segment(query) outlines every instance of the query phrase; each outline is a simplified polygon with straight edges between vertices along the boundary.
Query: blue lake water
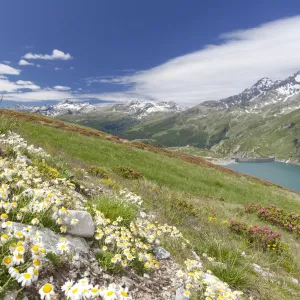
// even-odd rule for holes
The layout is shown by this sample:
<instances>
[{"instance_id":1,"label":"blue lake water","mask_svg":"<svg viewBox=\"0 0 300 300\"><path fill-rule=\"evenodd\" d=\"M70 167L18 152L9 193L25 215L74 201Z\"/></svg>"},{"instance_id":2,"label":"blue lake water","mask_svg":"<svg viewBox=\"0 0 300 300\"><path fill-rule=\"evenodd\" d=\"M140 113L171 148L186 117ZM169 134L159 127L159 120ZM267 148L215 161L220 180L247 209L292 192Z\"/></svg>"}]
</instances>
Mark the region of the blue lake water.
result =
<instances>
[{"instance_id":1,"label":"blue lake water","mask_svg":"<svg viewBox=\"0 0 300 300\"><path fill-rule=\"evenodd\" d=\"M241 173L252 175L263 179L280 185L298 192L300 192L300 165L296 165L283 163L279 162L251 163L247 163L241 162L243 163L235 163L227 165L228 168L235 170Z\"/></svg>"}]
</instances>

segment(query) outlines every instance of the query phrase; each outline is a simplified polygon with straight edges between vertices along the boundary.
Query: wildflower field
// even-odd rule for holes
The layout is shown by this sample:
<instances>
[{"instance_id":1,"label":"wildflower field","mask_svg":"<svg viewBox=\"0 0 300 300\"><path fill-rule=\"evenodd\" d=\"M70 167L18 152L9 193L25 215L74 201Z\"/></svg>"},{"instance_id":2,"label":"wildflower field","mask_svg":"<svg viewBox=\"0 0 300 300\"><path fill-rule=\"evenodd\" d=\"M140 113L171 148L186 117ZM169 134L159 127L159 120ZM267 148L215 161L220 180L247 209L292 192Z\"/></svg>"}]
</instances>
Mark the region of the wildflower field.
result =
<instances>
[{"instance_id":1,"label":"wildflower field","mask_svg":"<svg viewBox=\"0 0 300 300\"><path fill-rule=\"evenodd\" d=\"M284 220L290 218L297 220L300 207L299 195L272 185L268 185L249 177L246 182L238 175L182 159L144 149L131 148L129 144L70 132L35 122L34 115L30 121L18 120L2 114L0 120L0 167L1 259L0 300L10 293L30 299L223 299L296 299L300 292L299 238ZM263 207L252 206L251 213L244 209L244 204L254 202ZM275 211L266 208L269 202L279 208Z\"/></svg>"}]
</instances>

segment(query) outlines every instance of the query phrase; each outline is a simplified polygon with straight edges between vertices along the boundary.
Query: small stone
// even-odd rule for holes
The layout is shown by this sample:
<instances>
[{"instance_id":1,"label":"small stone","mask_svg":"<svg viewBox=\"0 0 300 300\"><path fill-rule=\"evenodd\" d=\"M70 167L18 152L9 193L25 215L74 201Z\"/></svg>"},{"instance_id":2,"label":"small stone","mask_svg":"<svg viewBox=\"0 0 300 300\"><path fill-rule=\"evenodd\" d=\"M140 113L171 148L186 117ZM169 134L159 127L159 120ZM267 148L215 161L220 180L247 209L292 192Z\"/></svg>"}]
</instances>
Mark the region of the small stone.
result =
<instances>
[{"instance_id":1,"label":"small stone","mask_svg":"<svg viewBox=\"0 0 300 300\"><path fill-rule=\"evenodd\" d=\"M10 291L6 293L4 297L4 300L16 300L18 295L17 291Z\"/></svg>"},{"instance_id":2,"label":"small stone","mask_svg":"<svg viewBox=\"0 0 300 300\"><path fill-rule=\"evenodd\" d=\"M175 300L186 300L186 298L184 294L184 290L185 291L183 286L179 288L176 290L176 293Z\"/></svg>"},{"instance_id":3,"label":"small stone","mask_svg":"<svg viewBox=\"0 0 300 300\"><path fill-rule=\"evenodd\" d=\"M299 281L295 278L291 278L291 281L296 284L299 284Z\"/></svg>"},{"instance_id":4,"label":"small stone","mask_svg":"<svg viewBox=\"0 0 300 300\"><path fill-rule=\"evenodd\" d=\"M135 285L135 282L131 279L127 277L123 276L122 278L121 285L126 287L130 290L132 290Z\"/></svg>"},{"instance_id":5,"label":"small stone","mask_svg":"<svg viewBox=\"0 0 300 300\"><path fill-rule=\"evenodd\" d=\"M146 272L145 274L144 272L143 277L149 279L150 277Z\"/></svg>"},{"instance_id":6,"label":"small stone","mask_svg":"<svg viewBox=\"0 0 300 300\"><path fill-rule=\"evenodd\" d=\"M140 217L142 218L146 218L147 216L148 215L144 212L140 212Z\"/></svg>"},{"instance_id":7,"label":"small stone","mask_svg":"<svg viewBox=\"0 0 300 300\"><path fill-rule=\"evenodd\" d=\"M70 212L66 218L67 225L68 223L70 228L70 229L67 230L67 233L77 236L87 238L94 236L95 230L95 226L92 217L89 212L81 211L71 210L68 212ZM72 220L73 219L77 219L79 221L74 225L70 225Z\"/></svg>"},{"instance_id":8,"label":"small stone","mask_svg":"<svg viewBox=\"0 0 300 300\"><path fill-rule=\"evenodd\" d=\"M156 248L154 251L155 256L156 254L156 259L161 260L165 260L170 258L171 256L171 255L168 251L161 247Z\"/></svg>"}]
</instances>

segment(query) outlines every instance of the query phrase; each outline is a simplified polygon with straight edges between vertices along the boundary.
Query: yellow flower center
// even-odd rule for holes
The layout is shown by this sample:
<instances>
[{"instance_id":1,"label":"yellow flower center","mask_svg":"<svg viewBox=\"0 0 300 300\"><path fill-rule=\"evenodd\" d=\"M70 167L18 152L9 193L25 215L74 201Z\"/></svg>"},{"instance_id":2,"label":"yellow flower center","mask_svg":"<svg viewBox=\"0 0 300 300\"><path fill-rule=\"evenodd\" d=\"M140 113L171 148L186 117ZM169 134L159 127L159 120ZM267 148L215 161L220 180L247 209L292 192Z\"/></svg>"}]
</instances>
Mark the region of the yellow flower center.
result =
<instances>
[{"instance_id":1,"label":"yellow flower center","mask_svg":"<svg viewBox=\"0 0 300 300\"><path fill-rule=\"evenodd\" d=\"M121 295L124 297L128 297L128 293L124 291L121 291Z\"/></svg>"},{"instance_id":2,"label":"yellow flower center","mask_svg":"<svg viewBox=\"0 0 300 300\"><path fill-rule=\"evenodd\" d=\"M40 264L40 260L34 260L33 263L35 266L39 266Z\"/></svg>"},{"instance_id":3,"label":"yellow flower center","mask_svg":"<svg viewBox=\"0 0 300 300\"><path fill-rule=\"evenodd\" d=\"M16 257L18 259L22 259L23 255L21 254L17 254Z\"/></svg>"},{"instance_id":4,"label":"yellow flower center","mask_svg":"<svg viewBox=\"0 0 300 300\"><path fill-rule=\"evenodd\" d=\"M32 245L32 251L37 252L39 250L39 246L38 245L34 245L33 247Z\"/></svg>"},{"instance_id":5,"label":"yellow flower center","mask_svg":"<svg viewBox=\"0 0 300 300\"><path fill-rule=\"evenodd\" d=\"M11 257L5 257L3 260L4 264L10 264L12 261Z\"/></svg>"},{"instance_id":6,"label":"yellow flower center","mask_svg":"<svg viewBox=\"0 0 300 300\"><path fill-rule=\"evenodd\" d=\"M17 248L17 252L21 252L24 251L24 247L20 246L18 247Z\"/></svg>"},{"instance_id":7,"label":"yellow flower center","mask_svg":"<svg viewBox=\"0 0 300 300\"><path fill-rule=\"evenodd\" d=\"M53 288L51 284L45 284L42 289L45 294L46 292L46 294L51 292Z\"/></svg>"},{"instance_id":8,"label":"yellow flower center","mask_svg":"<svg viewBox=\"0 0 300 300\"><path fill-rule=\"evenodd\" d=\"M30 279L31 278L31 274L30 273L26 273L23 275L25 279Z\"/></svg>"},{"instance_id":9,"label":"yellow flower center","mask_svg":"<svg viewBox=\"0 0 300 300\"><path fill-rule=\"evenodd\" d=\"M92 288L91 291L93 293L97 293L98 291L98 289L96 288Z\"/></svg>"},{"instance_id":10,"label":"yellow flower center","mask_svg":"<svg viewBox=\"0 0 300 300\"><path fill-rule=\"evenodd\" d=\"M107 296L112 296L114 293L114 291L108 291L107 294Z\"/></svg>"},{"instance_id":11,"label":"yellow flower center","mask_svg":"<svg viewBox=\"0 0 300 300\"><path fill-rule=\"evenodd\" d=\"M75 294L78 292L78 288L76 288L72 290L72 293Z\"/></svg>"}]
</instances>

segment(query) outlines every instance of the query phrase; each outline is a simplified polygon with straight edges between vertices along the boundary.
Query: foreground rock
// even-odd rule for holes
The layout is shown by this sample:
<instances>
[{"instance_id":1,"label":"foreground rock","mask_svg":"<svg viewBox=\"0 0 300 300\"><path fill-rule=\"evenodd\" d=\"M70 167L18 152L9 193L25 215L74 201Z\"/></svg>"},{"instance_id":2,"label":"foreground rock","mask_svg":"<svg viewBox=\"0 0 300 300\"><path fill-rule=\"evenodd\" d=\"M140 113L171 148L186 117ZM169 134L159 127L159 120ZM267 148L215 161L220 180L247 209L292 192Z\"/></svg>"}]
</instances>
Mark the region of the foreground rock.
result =
<instances>
[{"instance_id":1,"label":"foreground rock","mask_svg":"<svg viewBox=\"0 0 300 300\"><path fill-rule=\"evenodd\" d=\"M171 256L171 255L168 251L161 247L159 247L155 249L154 252L155 255L157 260L165 260L170 258Z\"/></svg>"},{"instance_id":2,"label":"foreground rock","mask_svg":"<svg viewBox=\"0 0 300 300\"><path fill-rule=\"evenodd\" d=\"M47 252L54 252L58 254L57 248L56 247L58 243L59 243L62 236L58 234L54 233L54 232L47 228L41 228L34 226L32 226L31 232L31 236L39 235L41 243L43 244L43 246ZM71 236L72 235L67 235L63 237L66 237L70 244L70 247L77 253L81 253L88 254L90 251L90 249L84 238ZM17 231L21 231L28 227L28 225L19 223L13 222L12 229Z\"/></svg>"},{"instance_id":3,"label":"foreground rock","mask_svg":"<svg viewBox=\"0 0 300 300\"><path fill-rule=\"evenodd\" d=\"M68 215L66 219L67 224L71 224L72 219L76 219L79 221L74 225L70 226L67 231L67 233L77 236L87 238L94 236L95 230L95 226L92 217L88 212L84 211L70 210Z\"/></svg>"}]
</instances>

